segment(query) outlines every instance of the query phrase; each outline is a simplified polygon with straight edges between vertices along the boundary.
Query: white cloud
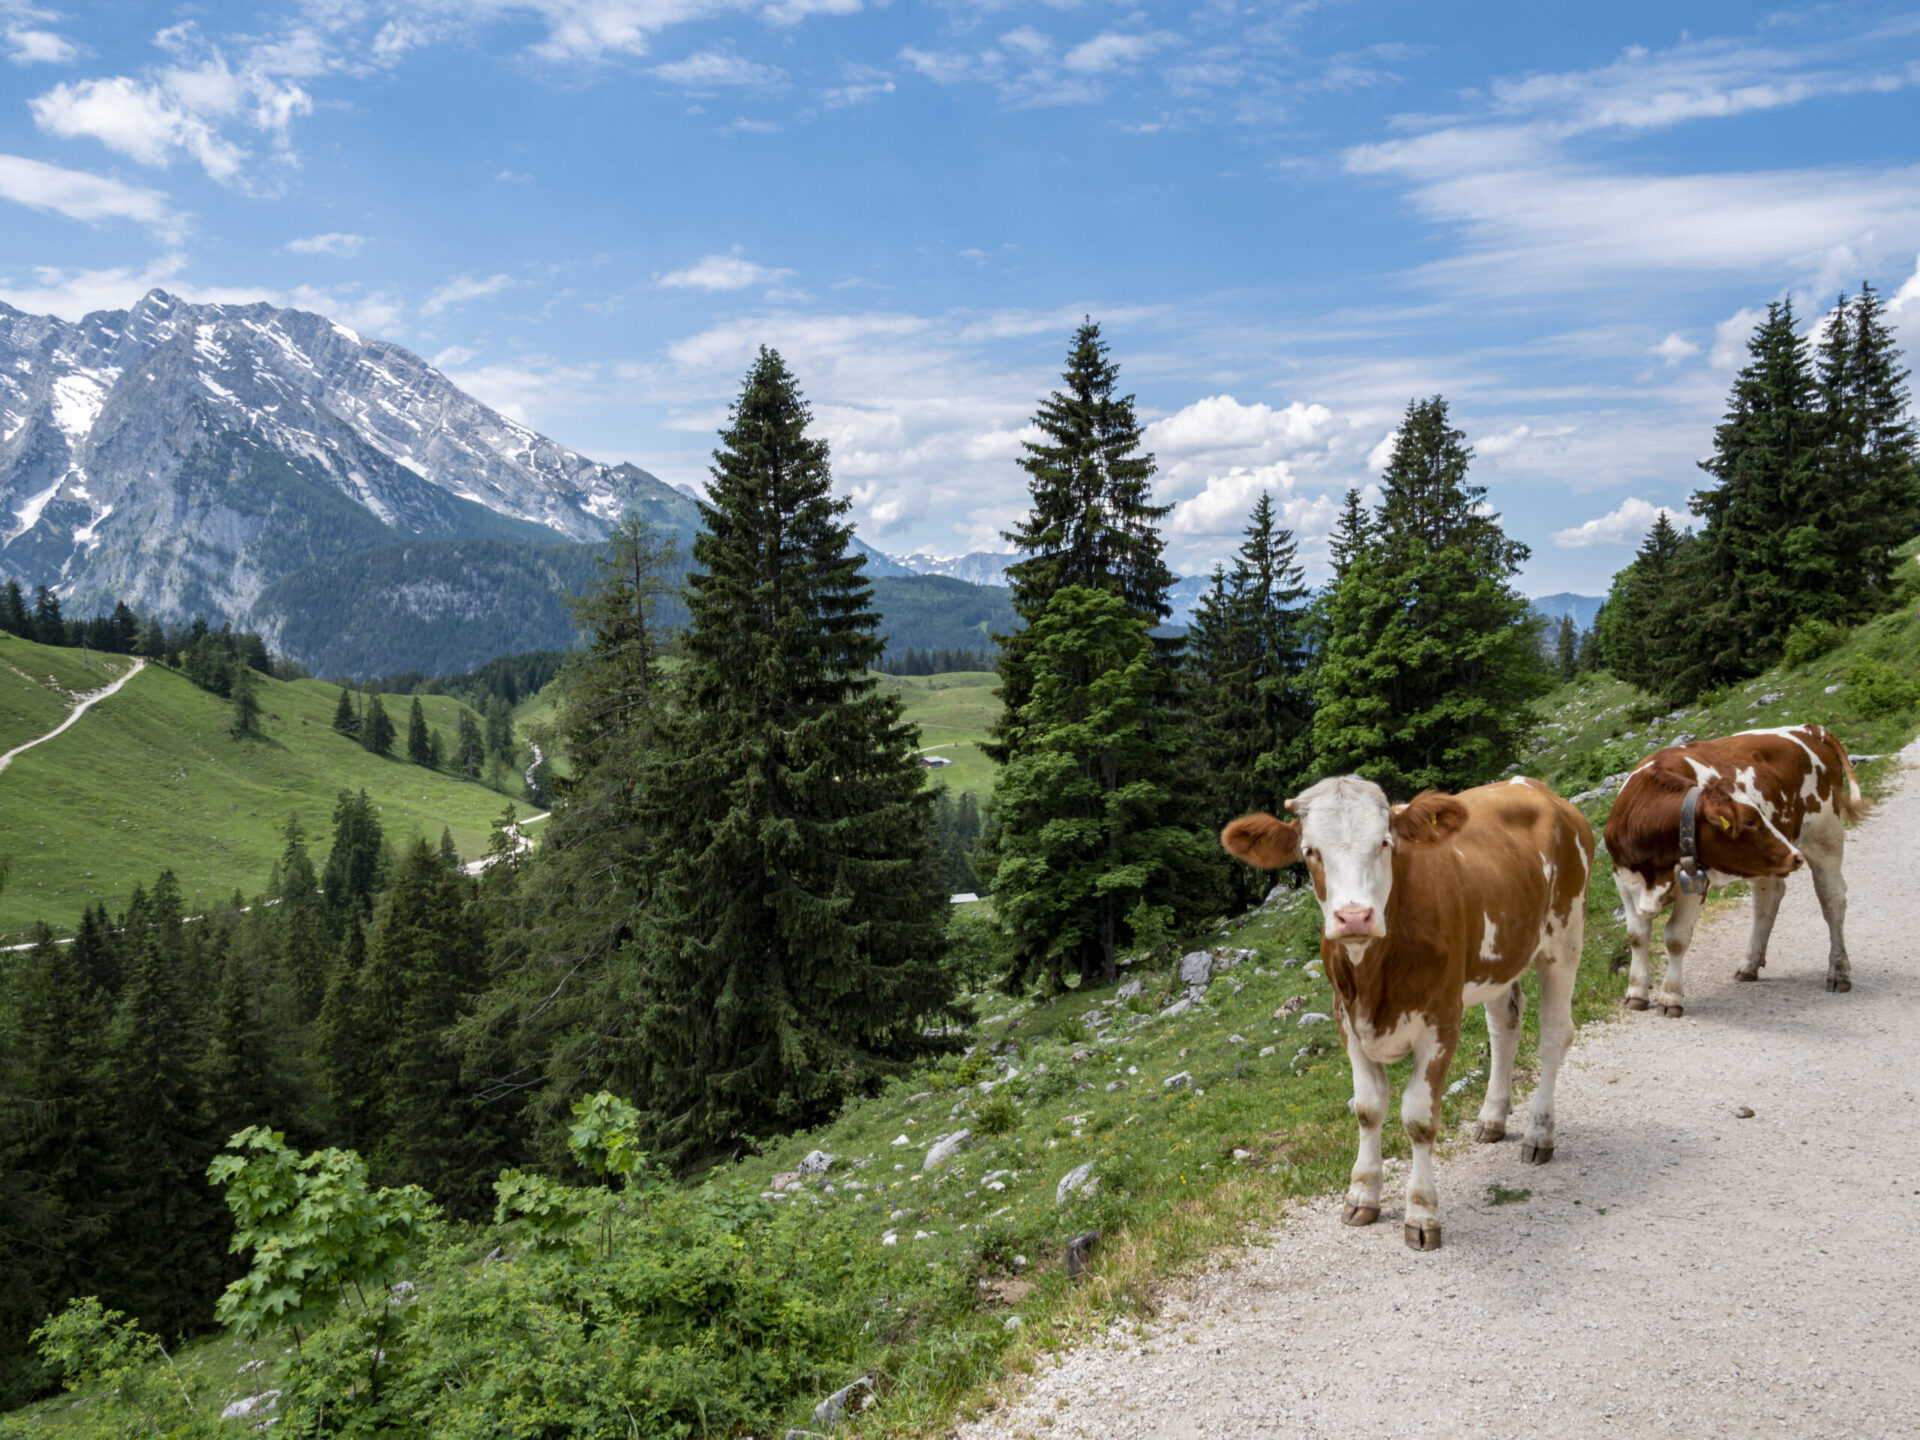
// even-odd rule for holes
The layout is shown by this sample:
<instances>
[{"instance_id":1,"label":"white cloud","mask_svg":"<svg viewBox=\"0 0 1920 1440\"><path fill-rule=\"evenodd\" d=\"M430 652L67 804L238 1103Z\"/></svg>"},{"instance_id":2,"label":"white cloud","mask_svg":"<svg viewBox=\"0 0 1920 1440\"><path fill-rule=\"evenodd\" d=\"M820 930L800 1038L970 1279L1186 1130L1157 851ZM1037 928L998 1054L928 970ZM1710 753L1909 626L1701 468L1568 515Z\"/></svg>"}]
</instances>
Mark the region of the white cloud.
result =
<instances>
[{"instance_id":1,"label":"white cloud","mask_svg":"<svg viewBox=\"0 0 1920 1440\"><path fill-rule=\"evenodd\" d=\"M496 274L490 277L480 278L468 275L457 276L434 290L418 309L422 317L432 317L453 306L496 294L513 284L510 277L504 274Z\"/></svg>"},{"instance_id":2,"label":"white cloud","mask_svg":"<svg viewBox=\"0 0 1920 1440\"><path fill-rule=\"evenodd\" d=\"M1628 497L1615 510L1575 527L1554 532L1552 538L1556 546L1573 549L1601 546L1637 545L1660 514L1665 514L1678 528L1690 523L1690 517L1667 506L1658 506L1637 497Z\"/></svg>"},{"instance_id":3,"label":"white cloud","mask_svg":"<svg viewBox=\"0 0 1920 1440\"><path fill-rule=\"evenodd\" d=\"M663 287L709 291L733 291L771 284L794 275L793 270L764 267L736 255L708 255L686 268L669 272L659 277L658 282Z\"/></svg>"},{"instance_id":4,"label":"white cloud","mask_svg":"<svg viewBox=\"0 0 1920 1440\"><path fill-rule=\"evenodd\" d=\"M1914 272L1887 303L1887 312L1895 323L1920 322L1920 258L1917 257ZM1920 348L1910 339L1909 348Z\"/></svg>"},{"instance_id":5,"label":"white cloud","mask_svg":"<svg viewBox=\"0 0 1920 1440\"><path fill-rule=\"evenodd\" d=\"M5 27L4 36L10 62L18 66L40 63L65 64L79 58L81 51L75 43L55 32L22 23L15 23ZM43 11L28 11L22 18L26 20L42 20L55 18Z\"/></svg>"},{"instance_id":6,"label":"white cloud","mask_svg":"<svg viewBox=\"0 0 1920 1440\"><path fill-rule=\"evenodd\" d=\"M973 58L966 54L943 52L930 52L910 46L899 51L899 59L921 75L938 83L947 84L957 83L967 78L973 71Z\"/></svg>"},{"instance_id":7,"label":"white cloud","mask_svg":"<svg viewBox=\"0 0 1920 1440\"><path fill-rule=\"evenodd\" d=\"M62 168L20 156L0 155L0 197L18 204L88 222L119 219L138 223L167 238L179 235L185 221L172 210L167 197L160 191L128 185L114 179Z\"/></svg>"},{"instance_id":8,"label":"white cloud","mask_svg":"<svg viewBox=\"0 0 1920 1440\"><path fill-rule=\"evenodd\" d=\"M597 366L562 364L536 354L514 364L501 364L469 370L451 370L446 373L453 383L516 422L540 428L543 416L563 415L572 409L582 395L603 390L605 377Z\"/></svg>"},{"instance_id":9,"label":"white cloud","mask_svg":"<svg viewBox=\"0 0 1920 1440\"><path fill-rule=\"evenodd\" d=\"M793 26L813 15L843 16L858 13L862 8L862 0L773 0L761 11L767 23L778 26Z\"/></svg>"},{"instance_id":10,"label":"white cloud","mask_svg":"<svg viewBox=\"0 0 1920 1440\"><path fill-rule=\"evenodd\" d=\"M1066 53L1063 62L1066 69L1081 74L1104 74L1137 65L1159 51L1179 42L1179 38L1169 33L1133 34L1106 32L1073 47Z\"/></svg>"},{"instance_id":11,"label":"white cloud","mask_svg":"<svg viewBox=\"0 0 1920 1440\"><path fill-rule=\"evenodd\" d=\"M284 247L287 252L296 254L321 255L345 258L357 255L365 245L367 237L359 235L339 232L330 232L292 240Z\"/></svg>"},{"instance_id":12,"label":"white cloud","mask_svg":"<svg viewBox=\"0 0 1920 1440\"><path fill-rule=\"evenodd\" d=\"M691 90L708 90L721 87L768 87L784 79L784 72L778 68L749 61L735 54L716 51L700 51L679 61L653 67L649 73L674 85Z\"/></svg>"},{"instance_id":13,"label":"white cloud","mask_svg":"<svg viewBox=\"0 0 1920 1440\"><path fill-rule=\"evenodd\" d=\"M431 364L444 371L465 365L477 357L477 352L458 345L445 348L431 357Z\"/></svg>"},{"instance_id":14,"label":"white cloud","mask_svg":"<svg viewBox=\"0 0 1920 1440\"><path fill-rule=\"evenodd\" d=\"M1734 371L1745 362L1748 342L1755 328L1764 316L1764 309L1748 306L1715 326L1714 339L1709 355L1709 363L1713 369L1720 371Z\"/></svg>"},{"instance_id":15,"label":"white cloud","mask_svg":"<svg viewBox=\"0 0 1920 1440\"><path fill-rule=\"evenodd\" d=\"M1146 443L1156 454L1178 456L1206 453L1294 454L1323 446L1336 429L1344 429L1325 405L1294 402L1277 411L1263 402L1244 404L1230 395L1214 395L1195 402L1147 427Z\"/></svg>"},{"instance_id":16,"label":"white cloud","mask_svg":"<svg viewBox=\"0 0 1920 1440\"><path fill-rule=\"evenodd\" d=\"M360 333L380 337L394 337L405 333L405 306L398 295L388 291L364 293L350 286L336 290L302 285L295 288L282 303L323 315Z\"/></svg>"},{"instance_id":17,"label":"white cloud","mask_svg":"<svg viewBox=\"0 0 1920 1440\"><path fill-rule=\"evenodd\" d=\"M1685 359L1700 353L1699 345L1688 340L1677 331L1669 333L1659 344L1649 348L1648 353L1661 359L1669 366L1677 365Z\"/></svg>"},{"instance_id":18,"label":"white cloud","mask_svg":"<svg viewBox=\"0 0 1920 1440\"><path fill-rule=\"evenodd\" d=\"M218 181L234 182L251 153L221 133L230 124L264 135L281 158L291 158L291 121L312 111L312 99L298 81L321 72L327 64L325 44L312 31L298 30L276 41L251 42L236 67L189 24L161 31L154 42L176 62L152 68L144 77L116 76L61 83L28 103L39 130L64 139L91 138L143 165L166 169L177 152L188 155Z\"/></svg>"}]
</instances>

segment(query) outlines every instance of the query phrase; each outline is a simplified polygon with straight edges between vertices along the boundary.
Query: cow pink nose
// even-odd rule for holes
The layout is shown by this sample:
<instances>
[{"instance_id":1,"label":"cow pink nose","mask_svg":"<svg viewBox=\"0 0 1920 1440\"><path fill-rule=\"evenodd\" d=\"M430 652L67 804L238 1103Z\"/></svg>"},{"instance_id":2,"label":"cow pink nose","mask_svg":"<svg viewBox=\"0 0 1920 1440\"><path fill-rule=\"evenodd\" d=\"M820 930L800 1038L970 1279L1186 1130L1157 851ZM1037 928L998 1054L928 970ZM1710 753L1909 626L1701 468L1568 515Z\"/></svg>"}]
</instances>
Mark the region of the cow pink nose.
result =
<instances>
[{"instance_id":1,"label":"cow pink nose","mask_svg":"<svg viewBox=\"0 0 1920 1440\"><path fill-rule=\"evenodd\" d=\"M1374 911L1371 907L1350 907L1342 907L1334 913L1338 936L1368 936L1372 934Z\"/></svg>"}]
</instances>

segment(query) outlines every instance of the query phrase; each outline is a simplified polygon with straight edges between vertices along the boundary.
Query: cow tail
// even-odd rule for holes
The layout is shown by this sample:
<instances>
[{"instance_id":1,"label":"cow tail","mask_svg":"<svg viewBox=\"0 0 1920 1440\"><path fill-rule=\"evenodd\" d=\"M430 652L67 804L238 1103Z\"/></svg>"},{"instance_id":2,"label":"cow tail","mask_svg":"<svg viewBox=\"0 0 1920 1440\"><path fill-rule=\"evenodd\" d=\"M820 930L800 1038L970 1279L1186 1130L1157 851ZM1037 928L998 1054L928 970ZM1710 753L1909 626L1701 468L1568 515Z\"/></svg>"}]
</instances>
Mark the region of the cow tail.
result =
<instances>
[{"instance_id":1,"label":"cow tail","mask_svg":"<svg viewBox=\"0 0 1920 1440\"><path fill-rule=\"evenodd\" d=\"M1843 821L1851 823L1862 819L1871 807L1871 803L1863 794L1857 780L1851 759L1844 745L1831 731L1826 731L1827 738L1839 756L1846 782L1844 791L1836 785L1835 794L1836 809Z\"/></svg>"}]
</instances>

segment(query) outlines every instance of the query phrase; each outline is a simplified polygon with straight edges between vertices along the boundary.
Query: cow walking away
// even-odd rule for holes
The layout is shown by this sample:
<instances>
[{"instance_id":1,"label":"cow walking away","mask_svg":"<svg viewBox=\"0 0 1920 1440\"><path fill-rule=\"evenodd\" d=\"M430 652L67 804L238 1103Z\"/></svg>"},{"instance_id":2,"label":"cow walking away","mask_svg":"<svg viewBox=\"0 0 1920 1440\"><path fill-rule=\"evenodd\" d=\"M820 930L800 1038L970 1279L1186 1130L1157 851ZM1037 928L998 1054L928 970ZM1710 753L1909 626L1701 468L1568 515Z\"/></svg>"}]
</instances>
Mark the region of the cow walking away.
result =
<instances>
[{"instance_id":1,"label":"cow walking away","mask_svg":"<svg viewBox=\"0 0 1920 1440\"><path fill-rule=\"evenodd\" d=\"M1604 832L1630 936L1631 964L1626 1004L1637 1011L1649 1008L1651 931L1654 917L1671 903L1663 937L1669 961L1655 1004L1670 1018L1684 1014L1683 961L1710 886L1745 880L1752 886L1753 916L1747 955L1735 975L1741 981L1757 980L1788 876L1806 863L1829 929L1828 991L1851 990L1851 967L1844 940L1847 889L1842 872L1845 824L1867 810L1845 747L1818 724L1756 731L1661 750L1643 760L1622 785Z\"/></svg>"},{"instance_id":2,"label":"cow walking away","mask_svg":"<svg viewBox=\"0 0 1920 1440\"><path fill-rule=\"evenodd\" d=\"M1349 1225L1369 1225L1379 1216L1382 1175L1381 1129L1389 1101L1385 1065L1410 1053L1416 1058L1400 1112L1414 1155L1405 1201L1404 1241L1417 1251L1440 1248L1442 1227L1431 1145L1441 1122L1441 1096L1467 1006L1485 1004L1491 1043L1491 1072L1475 1136L1483 1142L1503 1139L1511 1109L1513 1068L1525 1002L1519 979L1531 964L1539 967L1541 1072L1521 1148L1522 1160L1539 1165L1554 1155L1554 1083L1572 1034L1571 1000L1584 938L1586 891L1596 842L1585 816L1538 781L1519 778L1450 796L1428 790L1404 806L1391 806L1380 787L1355 775L1325 780L1286 803L1297 823L1258 813L1231 822L1221 836L1226 850L1252 865L1273 870L1304 860L1325 917L1320 947L1352 1068L1360 1144L1343 1217Z\"/></svg>"}]
</instances>

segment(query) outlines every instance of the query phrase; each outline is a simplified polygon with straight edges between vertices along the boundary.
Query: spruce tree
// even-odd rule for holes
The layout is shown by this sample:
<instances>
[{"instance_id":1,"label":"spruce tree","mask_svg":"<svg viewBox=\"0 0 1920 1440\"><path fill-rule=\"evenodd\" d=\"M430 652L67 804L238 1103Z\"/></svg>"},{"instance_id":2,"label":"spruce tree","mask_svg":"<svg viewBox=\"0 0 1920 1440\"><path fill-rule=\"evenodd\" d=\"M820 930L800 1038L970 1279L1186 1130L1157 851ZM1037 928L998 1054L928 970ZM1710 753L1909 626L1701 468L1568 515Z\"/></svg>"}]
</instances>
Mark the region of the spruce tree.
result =
<instances>
[{"instance_id":1,"label":"spruce tree","mask_svg":"<svg viewBox=\"0 0 1920 1440\"><path fill-rule=\"evenodd\" d=\"M365 1120L368 1063L359 1036L361 1005L360 979L366 964L366 939L359 915L349 917L346 933L333 958L314 1029L315 1061L321 1089L322 1106L330 1139L341 1148L356 1148L373 1135Z\"/></svg>"},{"instance_id":2,"label":"spruce tree","mask_svg":"<svg viewBox=\"0 0 1920 1440\"><path fill-rule=\"evenodd\" d=\"M228 732L231 738L238 740L256 736L259 732L259 720L262 708L257 697L252 667L237 662L232 665L233 678L231 682L230 713Z\"/></svg>"},{"instance_id":3,"label":"spruce tree","mask_svg":"<svg viewBox=\"0 0 1920 1440\"><path fill-rule=\"evenodd\" d=\"M545 1081L527 1097L528 1116L538 1142L557 1155L563 1151L568 1108L581 1092L630 1084L614 1066L630 1041L636 965L632 933L655 867L652 834L636 820L636 804L667 696L661 664L669 643L662 613L673 593L674 540L631 514L613 530L596 562L593 582L572 607L584 643L557 675L558 739L571 775L556 797L540 850L519 867L519 890L493 940L495 979L469 1035L473 1071L519 1090L507 1077L537 1073Z\"/></svg>"},{"instance_id":4,"label":"spruce tree","mask_svg":"<svg viewBox=\"0 0 1920 1440\"><path fill-rule=\"evenodd\" d=\"M469 781L476 778L485 758L484 746L478 725L471 711L463 706L459 712L456 744L454 758L456 764Z\"/></svg>"},{"instance_id":5,"label":"spruce tree","mask_svg":"<svg viewBox=\"0 0 1920 1440\"><path fill-rule=\"evenodd\" d=\"M1578 634L1571 614L1562 617L1557 631L1555 653L1555 667L1558 678L1563 682L1572 680L1577 672L1578 649Z\"/></svg>"},{"instance_id":6,"label":"spruce tree","mask_svg":"<svg viewBox=\"0 0 1920 1440\"><path fill-rule=\"evenodd\" d=\"M484 713L486 752L500 758L503 762L511 764L516 756L510 706L502 696L495 694L488 698Z\"/></svg>"},{"instance_id":7,"label":"spruce tree","mask_svg":"<svg viewBox=\"0 0 1920 1440\"><path fill-rule=\"evenodd\" d=\"M351 911L365 920L371 916L375 898L386 886L389 868L382 827L368 793L363 789L356 795L343 789L338 796L333 817L333 838L321 882L328 908L335 918L335 934L344 933L346 915Z\"/></svg>"},{"instance_id":8,"label":"spruce tree","mask_svg":"<svg viewBox=\"0 0 1920 1440\"><path fill-rule=\"evenodd\" d=\"M1581 674L1595 673L1604 667L1604 661L1600 646L1600 636L1608 605L1604 600L1596 612L1593 622L1580 638L1577 661L1577 671Z\"/></svg>"},{"instance_id":9,"label":"spruce tree","mask_svg":"<svg viewBox=\"0 0 1920 1440\"><path fill-rule=\"evenodd\" d=\"M32 617L27 608L19 582L15 579L9 578L0 594L0 630L19 637L30 638L32 631Z\"/></svg>"},{"instance_id":10,"label":"spruce tree","mask_svg":"<svg viewBox=\"0 0 1920 1440\"><path fill-rule=\"evenodd\" d=\"M33 610L32 637L41 644L58 646L66 644L66 634L59 598L49 586L36 584Z\"/></svg>"},{"instance_id":11,"label":"spruce tree","mask_svg":"<svg viewBox=\"0 0 1920 1440\"><path fill-rule=\"evenodd\" d=\"M685 596L691 620L682 645L678 708L664 723L637 797L637 822L653 834L658 857L635 941L646 968L625 1061L639 1071L634 1093L653 1147L683 1162L739 1139L812 1124L937 1046L922 1031L951 1011L954 981L943 964L948 898L933 869L932 798L916 755L917 733L868 672L882 653L863 556L852 553L847 501L833 497L826 444L805 434L810 415L779 355L762 349L722 434Z\"/></svg>"},{"instance_id":12,"label":"spruce tree","mask_svg":"<svg viewBox=\"0 0 1920 1440\"><path fill-rule=\"evenodd\" d=\"M213 997L211 1034L201 1077L216 1137L225 1138L252 1124L286 1130L292 1115L288 1092L277 1072L270 1049L266 1000L262 978L257 974L237 936L226 946L218 990Z\"/></svg>"},{"instance_id":13,"label":"spruce tree","mask_svg":"<svg viewBox=\"0 0 1920 1440\"><path fill-rule=\"evenodd\" d=\"M1155 458L1141 448L1143 430L1131 395L1117 395L1118 365L1110 359L1098 325L1088 320L1077 329L1063 377L1064 387L1044 399L1031 422L1043 439L1025 443L1020 466L1027 473L1031 502L1026 520L1003 536L1024 556L1006 568L1015 610L1026 627L1033 626L1057 590L1073 585L1111 591L1152 628L1172 615L1168 595L1174 579L1163 560L1159 524L1173 509L1151 503ZM1033 683L1023 630L996 637L1003 709L983 750L1002 764L1019 749L1018 719Z\"/></svg>"},{"instance_id":14,"label":"spruce tree","mask_svg":"<svg viewBox=\"0 0 1920 1440\"><path fill-rule=\"evenodd\" d=\"M1349 488L1344 498L1342 508L1329 539L1329 562L1334 583L1338 584L1344 577L1353 557L1363 549L1368 541L1371 519L1359 488Z\"/></svg>"},{"instance_id":15,"label":"spruce tree","mask_svg":"<svg viewBox=\"0 0 1920 1440\"><path fill-rule=\"evenodd\" d=\"M1141 906L1156 910L1190 905L1215 850L1211 837L1184 824L1186 805L1175 793L1176 763L1186 743L1183 728L1158 707L1159 669L1145 619L1109 590L1072 586L1058 591L1030 631L1033 690L1019 718L1025 742L997 779L994 802L995 827L985 860L999 918L1010 939L1010 967L1001 982L1014 994L1038 982L1051 994L1064 989L1069 979L1085 984L1115 979L1117 954L1134 938L1128 918Z\"/></svg>"},{"instance_id":16,"label":"spruce tree","mask_svg":"<svg viewBox=\"0 0 1920 1440\"><path fill-rule=\"evenodd\" d=\"M1382 482L1382 501L1370 524L1369 545L1354 553L1327 603L1324 647L1317 666L1316 769L1323 776L1357 771L1403 798L1426 786L1454 790L1490 781L1519 758L1534 721L1529 703L1552 685L1530 606L1510 583L1528 549L1505 536L1495 516L1481 512L1485 490L1466 479L1471 456L1462 432L1450 424L1444 399L1410 403Z\"/></svg>"},{"instance_id":17,"label":"spruce tree","mask_svg":"<svg viewBox=\"0 0 1920 1440\"><path fill-rule=\"evenodd\" d=\"M410 706L406 747L409 760L416 765L431 766L432 760L431 743L422 705L419 696L414 696Z\"/></svg>"},{"instance_id":18,"label":"spruce tree","mask_svg":"<svg viewBox=\"0 0 1920 1440\"><path fill-rule=\"evenodd\" d=\"M1820 569L1831 591L1824 619L1862 620L1886 608L1893 598L1898 547L1920 527L1920 452L1908 406L1906 379L1878 295L1864 283L1857 300L1839 299L1819 349L1817 382L1823 411L1821 512L1815 534L1806 538L1806 547L1818 546Z\"/></svg>"},{"instance_id":19,"label":"spruce tree","mask_svg":"<svg viewBox=\"0 0 1920 1440\"><path fill-rule=\"evenodd\" d=\"M306 1025L317 1016L325 991L332 950L324 897L305 843L305 835L297 815L290 815L283 831L283 850L279 861L278 912L282 961L293 994L296 1023Z\"/></svg>"},{"instance_id":20,"label":"spruce tree","mask_svg":"<svg viewBox=\"0 0 1920 1440\"><path fill-rule=\"evenodd\" d=\"M369 695L360 738L363 746L369 752L383 757L390 754L396 735L395 728L387 714L380 696L377 692Z\"/></svg>"},{"instance_id":21,"label":"spruce tree","mask_svg":"<svg viewBox=\"0 0 1920 1440\"><path fill-rule=\"evenodd\" d=\"M1664 510L1658 513L1633 561L1616 573L1606 603L1593 624L1600 656L1613 675L1652 692L1658 692L1686 658L1688 639L1685 629L1688 604L1681 564L1690 544L1689 538L1675 529Z\"/></svg>"},{"instance_id":22,"label":"spruce tree","mask_svg":"<svg viewBox=\"0 0 1920 1440\"><path fill-rule=\"evenodd\" d=\"M354 704L353 696L349 689L343 686L341 690L331 726L340 734L357 737L360 729L360 720Z\"/></svg>"}]
</instances>

